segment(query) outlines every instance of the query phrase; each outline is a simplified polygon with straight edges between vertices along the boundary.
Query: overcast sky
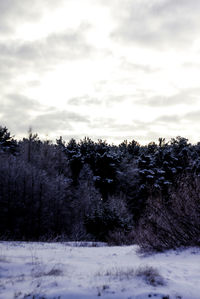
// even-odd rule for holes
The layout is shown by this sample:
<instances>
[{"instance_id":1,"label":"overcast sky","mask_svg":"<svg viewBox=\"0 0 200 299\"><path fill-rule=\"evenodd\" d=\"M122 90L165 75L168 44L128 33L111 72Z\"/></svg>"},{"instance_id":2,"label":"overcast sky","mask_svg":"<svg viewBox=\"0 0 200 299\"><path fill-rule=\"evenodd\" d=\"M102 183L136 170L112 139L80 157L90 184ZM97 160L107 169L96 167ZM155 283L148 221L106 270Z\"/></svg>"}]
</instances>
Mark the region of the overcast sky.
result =
<instances>
[{"instance_id":1,"label":"overcast sky","mask_svg":"<svg viewBox=\"0 0 200 299\"><path fill-rule=\"evenodd\" d=\"M200 0L66 0L0 0L0 125L7 126L11 133L20 138L27 135L28 127L32 127L33 131L39 133L40 137L54 140L61 135L67 140L73 137L79 139L89 136L93 139L105 139L109 142L119 143L126 139L130 140L134 139L144 144L162 137L171 138L179 135L188 138L192 142L200 141Z\"/></svg>"}]
</instances>

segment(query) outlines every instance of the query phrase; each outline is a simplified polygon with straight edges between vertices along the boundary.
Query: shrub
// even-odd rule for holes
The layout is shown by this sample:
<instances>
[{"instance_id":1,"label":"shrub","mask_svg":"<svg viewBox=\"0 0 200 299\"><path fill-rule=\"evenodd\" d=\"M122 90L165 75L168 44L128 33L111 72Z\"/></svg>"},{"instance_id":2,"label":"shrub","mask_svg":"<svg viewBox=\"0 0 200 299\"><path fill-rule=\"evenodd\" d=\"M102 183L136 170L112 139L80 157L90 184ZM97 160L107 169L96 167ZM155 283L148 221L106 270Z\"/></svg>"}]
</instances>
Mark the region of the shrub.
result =
<instances>
[{"instance_id":1,"label":"shrub","mask_svg":"<svg viewBox=\"0 0 200 299\"><path fill-rule=\"evenodd\" d=\"M170 196L166 198L160 194L155 197L152 196L148 199L146 211L140 221L137 231L137 241L143 250L154 250L161 251L172 248L174 249L181 246L199 246L200 244L200 177L196 175L188 174L181 177L177 180L176 187L171 188L170 192Z\"/></svg>"}]
</instances>

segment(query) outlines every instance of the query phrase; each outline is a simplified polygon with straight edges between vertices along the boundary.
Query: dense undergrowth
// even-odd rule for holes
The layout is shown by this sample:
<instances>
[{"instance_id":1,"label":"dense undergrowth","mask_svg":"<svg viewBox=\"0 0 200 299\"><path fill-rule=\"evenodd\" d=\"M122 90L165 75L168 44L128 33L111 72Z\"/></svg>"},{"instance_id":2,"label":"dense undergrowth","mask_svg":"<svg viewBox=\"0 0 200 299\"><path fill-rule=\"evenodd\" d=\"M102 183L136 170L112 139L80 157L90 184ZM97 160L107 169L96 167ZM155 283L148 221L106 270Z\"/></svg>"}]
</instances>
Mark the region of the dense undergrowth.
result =
<instances>
[{"instance_id":1,"label":"dense undergrowth","mask_svg":"<svg viewBox=\"0 0 200 299\"><path fill-rule=\"evenodd\" d=\"M135 141L129 142L125 141L119 145L110 145L101 140L95 142L88 138L83 139L78 142L72 139L67 143L60 137L54 145L50 140L41 141L37 135L30 132L28 137L18 141L13 138L7 128L0 126L0 239L29 240L92 240L107 241L111 244L126 244L139 243L142 248L160 250L181 246L200 245L200 143L191 145L186 138L178 137L167 143L161 137L157 144L153 142L144 147Z\"/></svg>"}]
</instances>

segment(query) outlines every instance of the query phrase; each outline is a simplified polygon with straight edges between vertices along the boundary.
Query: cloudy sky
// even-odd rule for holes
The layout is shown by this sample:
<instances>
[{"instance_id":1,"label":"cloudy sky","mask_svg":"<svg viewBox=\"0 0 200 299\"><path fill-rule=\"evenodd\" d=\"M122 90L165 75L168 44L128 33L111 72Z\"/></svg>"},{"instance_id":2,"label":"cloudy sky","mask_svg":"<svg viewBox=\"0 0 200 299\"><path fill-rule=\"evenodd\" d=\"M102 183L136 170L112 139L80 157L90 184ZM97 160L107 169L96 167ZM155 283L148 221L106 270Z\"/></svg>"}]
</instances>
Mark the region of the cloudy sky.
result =
<instances>
[{"instance_id":1,"label":"cloudy sky","mask_svg":"<svg viewBox=\"0 0 200 299\"><path fill-rule=\"evenodd\" d=\"M54 0L0 0L0 125L7 126L11 133L20 138L27 135L28 129L31 125L33 131L39 133L40 137L54 140L61 135L67 140L73 137L79 139L89 136L93 139L105 139L110 142L118 143L126 139L130 140L134 139L144 144L162 137L170 138L180 135L194 142L200 141L200 0L194 0Z\"/></svg>"}]
</instances>

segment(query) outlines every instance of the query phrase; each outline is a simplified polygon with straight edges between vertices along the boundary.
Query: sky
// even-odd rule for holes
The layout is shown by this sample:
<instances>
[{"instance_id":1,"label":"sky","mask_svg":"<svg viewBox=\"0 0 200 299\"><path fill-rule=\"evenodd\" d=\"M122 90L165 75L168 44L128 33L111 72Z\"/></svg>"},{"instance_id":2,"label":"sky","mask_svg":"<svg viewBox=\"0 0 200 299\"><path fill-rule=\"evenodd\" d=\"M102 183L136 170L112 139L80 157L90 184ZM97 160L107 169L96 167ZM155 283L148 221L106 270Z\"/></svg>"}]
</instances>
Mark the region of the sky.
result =
<instances>
[{"instance_id":1,"label":"sky","mask_svg":"<svg viewBox=\"0 0 200 299\"><path fill-rule=\"evenodd\" d=\"M7 127L16 138L27 136L30 127L42 138L54 140L60 136L67 140L74 138L78 140L89 137L94 140L101 139L117 144L125 140L135 140L144 145L161 137L168 139L178 136L187 138L194 143L200 140L200 22L200 0L194 0L73 0L0 0L0 125Z\"/></svg>"}]
</instances>

